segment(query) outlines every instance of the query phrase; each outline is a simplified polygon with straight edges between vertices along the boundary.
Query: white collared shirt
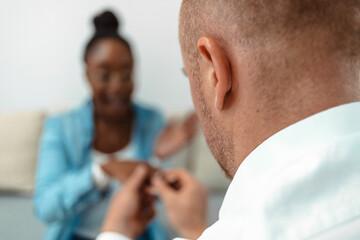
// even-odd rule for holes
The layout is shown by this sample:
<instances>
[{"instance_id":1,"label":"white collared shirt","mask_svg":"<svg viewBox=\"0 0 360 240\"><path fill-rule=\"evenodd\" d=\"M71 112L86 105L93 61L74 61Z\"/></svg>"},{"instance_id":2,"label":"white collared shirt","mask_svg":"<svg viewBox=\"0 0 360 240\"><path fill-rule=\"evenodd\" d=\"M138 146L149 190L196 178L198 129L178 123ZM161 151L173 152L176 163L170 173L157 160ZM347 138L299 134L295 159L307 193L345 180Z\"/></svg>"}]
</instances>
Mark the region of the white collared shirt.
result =
<instances>
[{"instance_id":1,"label":"white collared shirt","mask_svg":"<svg viewBox=\"0 0 360 240\"><path fill-rule=\"evenodd\" d=\"M360 101L336 107L314 115L288 127L269 138L250 154L240 166L228 190L221 208L218 221L206 230L199 239L203 240L236 239L254 240L269 239L312 239L316 240L333 239L351 240L360 239ZM124 238L110 238L113 240L119 240ZM109 238L102 238L98 240L105 240Z\"/></svg>"}]
</instances>

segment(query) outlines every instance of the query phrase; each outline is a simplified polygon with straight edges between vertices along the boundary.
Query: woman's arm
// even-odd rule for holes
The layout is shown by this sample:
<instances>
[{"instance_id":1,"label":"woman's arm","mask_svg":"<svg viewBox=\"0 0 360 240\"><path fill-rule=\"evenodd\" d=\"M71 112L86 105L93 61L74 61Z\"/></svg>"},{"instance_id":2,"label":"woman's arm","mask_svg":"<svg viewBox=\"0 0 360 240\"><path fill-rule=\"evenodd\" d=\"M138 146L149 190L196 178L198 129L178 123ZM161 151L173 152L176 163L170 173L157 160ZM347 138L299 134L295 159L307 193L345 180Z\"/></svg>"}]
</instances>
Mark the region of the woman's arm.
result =
<instances>
[{"instance_id":1,"label":"woman's arm","mask_svg":"<svg viewBox=\"0 0 360 240\"><path fill-rule=\"evenodd\" d=\"M35 207L36 213L39 219L45 222L61 221L74 216L82 212L90 205L100 199L101 193L94 187L94 183L92 175L91 164L85 164L82 168L74 170L70 170L67 155L64 146L63 131L61 131L61 125L58 119L54 118L46 120L40 145L37 170L35 199Z\"/></svg>"},{"instance_id":2,"label":"woman's arm","mask_svg":"<svg viewBox=\"0 0 360 240\"><path fill-rule=\"evenodd\" d=\"M171 156L179 151L184 148L186 144L192 140L198 131L198 121L196 113L190 113L185 119L176 121L172 121L168 122L164 128L159 134L156 142L154 151L156 156L160 159L165 159Z\"/></svg>"}]
</instances>

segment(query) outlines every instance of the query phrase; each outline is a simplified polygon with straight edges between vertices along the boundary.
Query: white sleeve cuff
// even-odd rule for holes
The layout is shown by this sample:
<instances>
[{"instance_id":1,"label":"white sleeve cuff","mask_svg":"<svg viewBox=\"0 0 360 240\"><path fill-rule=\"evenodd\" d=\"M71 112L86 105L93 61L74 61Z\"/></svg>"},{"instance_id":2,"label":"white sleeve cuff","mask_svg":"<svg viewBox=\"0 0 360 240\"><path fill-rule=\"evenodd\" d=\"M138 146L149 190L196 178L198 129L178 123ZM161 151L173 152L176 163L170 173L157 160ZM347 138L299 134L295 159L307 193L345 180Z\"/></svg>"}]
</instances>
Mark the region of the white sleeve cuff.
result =
<instances>
[{"instance_id":1,"label":"white sleeve cuff","mask_svg":"<svg viewBox=\"0 0 360 240\"><path fill-rule=\"evenodd\" d=\"M99 163L92 163L92 174L95 186L98 190L102 191L106 189L109 185L111 179L102 169Z\"/></svg>"},{"instance_id":2,"label":"white sleeve cuff","mask_svg":"<svg viewBox=\"0 0 360 240\"><path fill-rule=\"evenodd\" d=\"M113 232L104 232L97 236L96 240L133 240L121 234Z\"/></svg>"},{"instance_id":3,"label":"white sleeve cuff","mask_svg":"<svg viewBox=\"0 0 360 240\"><path fill-rule=\"evenodd\" d=\"M113 232L104 232L97 236L98 237L94 240L133 240L121 234ZM178 238L173 239L176 240L186 240L188 239Z\"/></svg>"}]
</instances>

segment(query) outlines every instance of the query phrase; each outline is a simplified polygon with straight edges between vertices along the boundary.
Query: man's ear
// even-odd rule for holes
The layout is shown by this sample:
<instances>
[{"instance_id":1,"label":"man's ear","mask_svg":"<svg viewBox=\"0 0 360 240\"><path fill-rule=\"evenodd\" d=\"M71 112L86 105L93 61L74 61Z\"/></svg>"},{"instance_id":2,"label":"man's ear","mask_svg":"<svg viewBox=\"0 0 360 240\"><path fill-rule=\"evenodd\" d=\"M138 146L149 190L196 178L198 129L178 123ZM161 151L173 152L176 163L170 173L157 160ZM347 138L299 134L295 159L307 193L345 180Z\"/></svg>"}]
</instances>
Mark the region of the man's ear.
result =
<instances>
[{"instance_id":1,"label":"man's ear","mask_svg":"<svg viewBox=\"0 0 360 240\"><path fill-rule=\"evenodd\" d=\"M227 94L231 91L232 85L231 66L228 57L224 53L222 49L219 45L213 38L209 37L201 37L198 41L197 46L204 60L207 61L211 68L210 71L211 84L215 91L215 98L214 102L216 109L221 110L223 109L226 102L226 98Z\"/></svg>"}]
</instances>

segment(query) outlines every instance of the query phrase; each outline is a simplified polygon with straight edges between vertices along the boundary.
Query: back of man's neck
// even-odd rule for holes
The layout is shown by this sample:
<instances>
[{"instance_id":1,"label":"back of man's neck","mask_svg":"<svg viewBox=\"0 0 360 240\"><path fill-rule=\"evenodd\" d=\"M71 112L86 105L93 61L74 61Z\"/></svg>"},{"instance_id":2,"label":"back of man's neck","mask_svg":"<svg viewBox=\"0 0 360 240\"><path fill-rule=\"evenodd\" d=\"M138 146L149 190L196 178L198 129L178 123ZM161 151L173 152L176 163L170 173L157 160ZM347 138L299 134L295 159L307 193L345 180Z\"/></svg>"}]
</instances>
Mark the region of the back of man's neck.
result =
<instances>
[{"instance_id":1,"label":"back of man's neck","mask_svg":"<svg viewBox=\"0 0 360 240\"><path fill-rule=\"evenodd\" d=\"M236 159L238 159L238 167L249 154L264 141L276 133L289 126L299 121L309 117L315 114L334 107L348 103L360 101L360 84L355 79L339 79L329 78L328 80L324 79L303 79L304 84L298 84L301 88L289 90L288 94L284 94L284 99L274 99L274 102L269 101L261 103L264 106L257 111L259 104L253 98L254 106L247 109L252 109L247 113L245 117L239 113L239 119L241 119L238 124L243 124L242 131L234 134L237 136L235 144L236 148Z\"/></svg>"}]
</instances>

